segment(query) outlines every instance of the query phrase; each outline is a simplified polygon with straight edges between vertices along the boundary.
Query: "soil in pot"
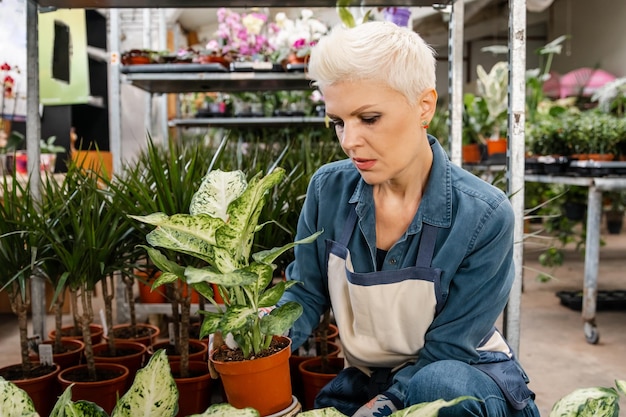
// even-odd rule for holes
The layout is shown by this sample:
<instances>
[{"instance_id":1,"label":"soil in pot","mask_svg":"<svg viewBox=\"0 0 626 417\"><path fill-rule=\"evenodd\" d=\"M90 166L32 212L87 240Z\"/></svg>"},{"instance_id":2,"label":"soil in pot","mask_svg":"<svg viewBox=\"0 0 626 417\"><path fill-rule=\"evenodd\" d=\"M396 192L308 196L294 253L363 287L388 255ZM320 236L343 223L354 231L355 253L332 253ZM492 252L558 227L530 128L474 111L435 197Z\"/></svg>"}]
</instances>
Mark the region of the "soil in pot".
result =
<instances>
[{"instance_id":1,"label":"soil in pot","mask_svg":"<svg viewBox=\"0 0 626 417\"><path fill-rule=\"evenodd\" d=\"M83 340L82 333L82 329L71 325L62 327L61 331L61 335L62 339L74 339ZM102 326L98 324L91 324L90 327L92 342L93 345L100 343L102 340L104 330ZM55 340L56 329L52 329L48 334L48 338L51 340Z\"/></svg>"},{"instance_id":2,"label":"soil in pot","mask_svg":"<svg viewBox=\"0 0 626 417\"><path fill-rule=\"evenodd\" d=\"M52 365L44 365L37 363L33 363L33 366L28 373L24 373L21 364L12 365L4 368L0 368L0 376L6 380L10 381L27 393L32 400L35 408L40 416L48 416L56 403L57 397L61 393L57 378L61 368L58 364Z\"/></svg>"},{"instance_id":3,"label":"soil in pot","mask_svg":"<svg viewBox=\"0 0 626 417\"><path fill-rule=\"evenodd\" d=\"M189 339L189 361L195 361L197 360L202 361L206 360L206 357L208 350L206 343L196 339ZM180 353L176 349L175 345L169 343L169 341L162 341L164 342L159 342L153 345L152 350L154 353L160 349L164 349L170 362L177 361L181 360Z\"/></svg>"},{"instance_id":4,"label":"soil in pot","mask_svg":"<svg viewBox=\"0 0 626 417\"><path fill-rule=\"evenodd\" d=\"M152 346L157 340L160 334L160 330L159 327L145 323L140 323L133 327L129 324L122 324L113 326L111 333L116 341L125 341L142 343L146 346Z\"/></svg>"},{"instance_id":5,"label":"soil in pot","mask_svg":"<svg viewBox=\"0 0 626 417\"><path fill-rule=\"evenodd\" d=\"M120 364L128 368L129 372L129 376L127 379L127 390L131 386L137 371L145 365L147 354L147 347L141 343L124 341L115 341L115 354L109 349L109 345L105 343L100 344L93 347L95 363L115 363Z\"/></svg>"}]
</instances>

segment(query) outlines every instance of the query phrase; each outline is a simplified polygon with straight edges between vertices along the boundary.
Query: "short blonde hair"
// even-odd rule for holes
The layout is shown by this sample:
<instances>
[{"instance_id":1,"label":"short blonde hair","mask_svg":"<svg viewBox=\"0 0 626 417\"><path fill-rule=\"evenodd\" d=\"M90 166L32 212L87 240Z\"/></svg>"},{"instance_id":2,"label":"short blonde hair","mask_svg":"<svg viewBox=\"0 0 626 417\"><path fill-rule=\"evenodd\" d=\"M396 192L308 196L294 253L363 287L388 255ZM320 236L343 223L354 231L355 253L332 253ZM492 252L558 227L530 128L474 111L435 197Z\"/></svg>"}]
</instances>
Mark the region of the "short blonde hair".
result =
<instances>
[{"instance_id":1,"label":"short blonde hair","mask_svg":"<svg viewBox=\"0 0 626 417\"><path fill-rule=\"evenodd\" d=\"M416 32L389 22L374 21L361 24L353 28L336 27L330 34L322 38L312 50L308 66L308 76L322 92L328 86L341 81L371 80L383 83L404 95L410 103L414 103L422 92L436 86L435 70L436 66L435 52Z\"/></svg>"}]
</instances>

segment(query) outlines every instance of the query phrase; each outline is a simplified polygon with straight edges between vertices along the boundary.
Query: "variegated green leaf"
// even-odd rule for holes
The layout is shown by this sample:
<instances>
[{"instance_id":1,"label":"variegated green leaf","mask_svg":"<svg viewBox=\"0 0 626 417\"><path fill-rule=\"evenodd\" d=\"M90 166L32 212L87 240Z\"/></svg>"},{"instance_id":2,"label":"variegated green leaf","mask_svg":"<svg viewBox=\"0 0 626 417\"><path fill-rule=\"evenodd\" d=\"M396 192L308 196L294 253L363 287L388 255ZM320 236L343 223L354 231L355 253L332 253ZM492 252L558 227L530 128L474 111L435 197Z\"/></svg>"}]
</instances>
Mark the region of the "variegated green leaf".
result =
<instances>
[{"instance_id":1,"label":"variegated green leaf","mask_svg":"<svg viewBox=\"0 0 626 417\"><path fill-rule=\"evenodd\" d=\"M337 410L336 408L332 407L326 407L328 408L315 409L304 411L298 414L298 417L345 417L345 415Z\"/></svg>"},{"instance_id":2,"label":"variegated green leaf","mask_svg":"<svg viewBox=\"0 0 626 417\"><path fill-rule=\"evenodd\" d=\"M390 417L437 417L440 409L453 406L463 401L470 400L481 401L477 398L468 396L461 396L463 397L458 397L449 401L439 400L414 405L392 413Z\"/></svg>"},{"instance_id":3,"label":"variegated green leaf","mask_svg":"<svg viewBox=\"0 0 626 417\"><path fill-rule=\"evenodd\" d=\"M188 266L185 270L185 276L188 283L195 283L206 282L213 283L227 287L232 287L252 284L257 281L258 277L254 274L247 270L237 270L227 273L220 273L209 267L203 268L199 268Z\"/></svg>"},{"instance_id":4,"label":"variegated green leaf","mask_svg":"<svg viewBox=\"0 0 626 417\"><path fill-rule=\"evenodd\" d=\"M611 388L596 387L584 388L578 389L565 396L555 403L548 417L617 417L619 414L618 394L616 390Z\"/></svg>"},{"instance_id":5,"label":"variegated green leaf","mask_svg":"<svg viewBox=\"0 0 626 417\"><path fill-rule=\"evenodd\" d=\"M7 417L11 417L38 416L32 400L27 393L12 382L0 377L0 416Z\"/></svg>"},{"instance_id":6,"label":"variegated green leaf","mask_svg":"<svg viewBox=\"0 0 626 417\"><path fill-rule=\"evenodd\" d=\"M180 276L169 272L164 272L152 283L152 288L157 288L162 285L176 282L176 281L180 280Z\"/></svg>"},{"instance_id":7,"label":"variegated green leaf","mask_svg":"<svg viewBox=\"0 0 626 417\"><path fill-rule=\"evenodd\" d=\"M281 247L277 247L264 251L260 251L252 255L254 261L261 263L265 263L269 264L274 262L279 256L288 250L298 245L302 244L306 244L314 242L323 232L323 230L315 233L307 237L291 243L285 245Z\"/></svg>"},{"instance_id":8,"label":"variegated green leaf","mask_svg":"<svg viewBox=\"0 0 626 417\"><path fill-rule=\"evenodd\" d=\"M198 312L204 316L201 326L200 334L200 338L202 339L216 332L220 329L220 325L223 315L223 313L203 311L199 310Z\"/></svg>"},{"instance_id":9,"label":"variegated green leaf","mask_svg":"<svg viewBox=\"0 0 626 417\"><path fill-rule=\"evenodd\" d=\"M119 399L110 417L136 417L140 416L151 417L174 417L178 411L178 389L172 375L165 349L159 349L150 359L145 367L137 371L135 378L131 387L123 397Z\"/></svg>"},{"instance_id":10,"label":"variegated green leaf","mask_svg":"<svg viewBox=\"0 0 626 417\"><path fill-rule=\"evenodd\" d=\"M243 328L253 316L257 314L256 311L249 306L231 305L222 317L220 324L221 329L224 334L235 332Z\"/></svg>"},{"instance_id":11,"label":"variegated green leaf","mask_svg":"<svg viewBox=\"0 0 626 417\"><path fill-rule=\"evenodd\" d=\"M253 408L247 407L242 409L238 409L229 404L223 403L210 405L204 413L200 414L195 414L188 417L260 417L259 412Z\"/></svg>"},{"instance_id":12,"label":"variegated green leaf","mask_svg":"<svg viewBox=\"0 0 626 417\"><path fill-rule=\"evenodd\" d=\"M198 190L193 196L190 207L190 212L192 215L201 213L209 215L213 217L222 219L224 222L228 221L228 208L231 202L238 198L245 191L247 184L245 174L241 171L232 171L226 172L219 170L211 170L204 178Z\"/></svg>"},{"instance_id":13,"label":"variegated green leaf","mask_svg":"<svg viewBox=\"0 0 626 417\"><path fill-rule=\"evenodd\" d=\"M259 307L267 307L274 306L278 302L285 291L286 285L286 281L280 281L262 293L259 299L258 303Z\"/></svg>"},{"instance_id":14,"label":"variegated green leaf","mask_svg":"<svg viewBox=\"0 0 626 417\"><path fill-rule=\"evenodd\" d=\"M293 302L288 302L273 310L269 315L264 316L261 320L261 330L263 334L277 335L281 335L285 333L300 316L303 312L303 308L299 303Z\"/></svg>"},{"instance_id":15,"label":"variegated green leaf","mask_svg":"<svg viewBox=\"0 0 626 417\"><path fill-rule=\"evenodd\" d=\"M199 293L199 294L208 299L213 299L214 295L214 292L212 287L209 283L203 282L199 282L201 283L195 283L191 284L192 288Z\"/></svg>"},{"instance_id":16,"label":"variegated green leaf","mask_svg":"<svg viewBox=\"0 0 626 417\"><path fill-rule=\"evenodd\" d=\"M129 217L140 222L156 226L160 225L164 221L169 217L166 214L161 212L157 212L145 216L129 215Z\"/></svg>"},{"instance_id":17,"label":"variegated green leaf","mask_svg":"<svg viewBox=\"0 0 626 417\"><path fill-rule=\"evenodd\" d=\"M626 381L624 380L616 380L615 382L619 393L623 394L621 395L626 395Z\"/></svg>"},{"instance_id":18,"label":"variegated green leaf","mask_svg":"<svg viewBox=\"0 0 626 417\"><path fill-rule=\"evenodd\" d=\"M102 407L90 401L82 400L74 402L70 399L72 395L71 391L73 384L66 388L61 396L57 400L53 409L50 414L50 417L108 417L108 415Z\"/></svg>"},{"instance_id":19,"label":"variegated green leaf","mask_svg":"<svg viewBox=\"0 0 626 417\"><path fill-rule=\"evenodd\" d=\"M269 190L281 182L285 175L285 170L281 168L277 168L263 178L260 173L252 178L243 194L237 199L231 203L228 209L229 219L225 226L218 231L216 238L219 246L231 250L233 259L243 259L248 260L254 236L254 232L258 224L259 217L266 200Z\"/></svg>"},{"instance_id":20,"label":"variegated green leaf","mask_svg":"<svg viewBox=\"0 0 626 417\"><path fill-rule=\"evenodd\" d=\"M261 294L265 288L269 286L272 281L273 277L273 272L275 268L275 265L262 264L254 262L244 269L248 271L255 274L259 278L255 281L252 286L252 290L257 294Z\"/></svg>"},{"instance_id":21,"label":"variegated green leaf","mask_svg":"<svg viewBox=\"0 0 626 417\"><path fill-rule=\"evenodd\" d=\"M95 403L89 401L81 400L77 400L79 401L69 403L65 405L64 412L66 417L109 417L106 411L101 407Z\"/></svg>"},{"instance_id":22,"label":"variegated green leaf","mask_svg":"<svg viewBox=\"0 0 626 417\"><path fill-rule=\"evenodd\" d=\"M160 228L171 230L169 233L180 235L189 235L198 240L206 242L211 245L215 245L215 231L225 224L223 220L213 217L207 214L198 214L194 215L184 214L175 214L169 217L158 212L158 216L153 215L145 216L131 216L137 220L145 222L151 224Z\"/></svg>"},{"instance_id":23,"label":"variegated green leaf","mask_svg":"<svg viewBox=\"0 0 626 417\"><path fill-rule=\"evenodd\" d=\"M177 276L184 276L184 267L183 267L177 263L170 260L163 254L158 250L152 247L141 245L147 252L151 260L155 265L160 270L164 273L169 273L173 274ZM157 288L154 284L152 288Z\"/></svg>"}]
</instances>

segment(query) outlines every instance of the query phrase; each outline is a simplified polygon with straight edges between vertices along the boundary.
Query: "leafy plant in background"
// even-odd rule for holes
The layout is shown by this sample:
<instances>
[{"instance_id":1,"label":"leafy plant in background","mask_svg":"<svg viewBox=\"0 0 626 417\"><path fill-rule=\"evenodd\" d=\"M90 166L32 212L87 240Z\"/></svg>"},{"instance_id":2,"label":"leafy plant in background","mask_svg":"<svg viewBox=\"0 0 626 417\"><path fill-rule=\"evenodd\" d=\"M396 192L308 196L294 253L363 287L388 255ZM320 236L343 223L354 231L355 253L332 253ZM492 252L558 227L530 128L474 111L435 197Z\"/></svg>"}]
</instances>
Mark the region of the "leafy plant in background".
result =
<instances>
[{"instance_id":1,"label":"leafy plant in background","mask_svg":"<svg viewBox=\"0 0 626 417\"><path fill-rule=\"evenodd\" d=\"M76 163L70 162L61 187L66 194L56 202L46 201L53 205L54 216L48 219L47 241L64 272L55 291L57 295L68 287L72 296L72 310L76 323L80 325L85 346L85 356L89 380L97 380L90 325L93 323L94 317L92 301L97 284L111 278L113 274L126 268L124 253L126 246L125 241L131 231L128 221L118 202L112 200L102 188L98 177L84 172Z\"/></svg>"},{"instance_id":2,"label":"leafy plant in background","mask_svg":"<svg viewBox=\"0 0 626 417\"><path fill-rule=\"evenodd\" d=\"M31 305L30 292L29 288L32 274L42 276L40 268L41 260L39 251L42 247L41 238L44 229L39 228L38 207L31 195L30 182L22 183L14 177L3 176L1 180L1 187L3 199L0 205L0 262L2 266L0 270L0 291L7 291L11 308L18 318L21 365L23 379L30 378L34 366L29 358L28 317Z\"/></svg>"}]
</instances>

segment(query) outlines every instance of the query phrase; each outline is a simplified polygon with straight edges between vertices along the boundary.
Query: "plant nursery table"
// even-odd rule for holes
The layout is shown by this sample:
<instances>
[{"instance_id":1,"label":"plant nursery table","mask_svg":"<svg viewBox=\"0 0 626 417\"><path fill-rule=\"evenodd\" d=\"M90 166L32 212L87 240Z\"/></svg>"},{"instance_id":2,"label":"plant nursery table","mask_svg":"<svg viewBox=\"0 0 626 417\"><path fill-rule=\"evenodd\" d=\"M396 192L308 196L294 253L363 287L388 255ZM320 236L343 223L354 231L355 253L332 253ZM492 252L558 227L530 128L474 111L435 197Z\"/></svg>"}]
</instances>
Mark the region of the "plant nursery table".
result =
<instances>
[{"instance_id":1,"label":"plant nursery table","mask_svg":"<svg viewBox=\"0 0 626 417\"><path fill-rule=\"evenodd\" d=\"M596 344L599 340L599 333L595 321L597 295L600 237L600 225L602 213L602 191L613 191L626 190L626 176L610 176L588 177L560 175L541 175L525 174L525 182L535 182L581 186L588 188L588 194L586 228L587 232L586 239L584 266L584 281L582 307L583 329L586 340L591 344Z\"/></svg>"}]
</instances>

